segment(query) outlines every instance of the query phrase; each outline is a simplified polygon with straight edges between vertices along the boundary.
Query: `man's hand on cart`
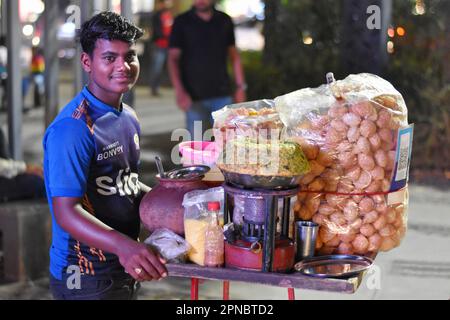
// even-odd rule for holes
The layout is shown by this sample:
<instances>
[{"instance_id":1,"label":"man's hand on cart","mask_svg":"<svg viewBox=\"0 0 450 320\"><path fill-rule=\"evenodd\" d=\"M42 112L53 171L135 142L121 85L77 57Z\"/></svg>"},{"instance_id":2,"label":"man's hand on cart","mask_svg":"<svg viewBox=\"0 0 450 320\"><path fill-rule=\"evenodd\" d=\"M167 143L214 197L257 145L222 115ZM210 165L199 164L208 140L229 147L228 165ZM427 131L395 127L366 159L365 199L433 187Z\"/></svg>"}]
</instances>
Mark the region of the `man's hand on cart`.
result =
<instances>
[{"instance_id":1,"label":"man's hand on cart","mask_svg":"<svg viewBox=\"0 0 450 320\"><path fill-rule=\"evenodd\" d=\"M166 261L152 251L150 247L142 243L136 242L130 239L130 240L123 243L118 250L118 254L120 262L127 272L137 281L146 281L159 280L168 276L165 266Z\"/></svg>"}]
</instances>

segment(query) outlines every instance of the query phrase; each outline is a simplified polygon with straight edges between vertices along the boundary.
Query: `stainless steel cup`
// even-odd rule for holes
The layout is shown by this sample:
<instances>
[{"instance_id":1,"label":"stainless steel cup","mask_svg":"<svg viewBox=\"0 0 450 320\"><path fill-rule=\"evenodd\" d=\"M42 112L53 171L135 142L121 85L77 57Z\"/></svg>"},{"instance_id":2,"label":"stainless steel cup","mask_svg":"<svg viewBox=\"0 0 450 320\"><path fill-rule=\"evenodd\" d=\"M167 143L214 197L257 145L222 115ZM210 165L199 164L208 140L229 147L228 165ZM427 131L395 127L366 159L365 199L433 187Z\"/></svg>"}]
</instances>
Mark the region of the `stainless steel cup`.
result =
<instances>
[{"instance_id":1,"label":"stainless steel cup","mask_svg":"<svg viewBox=\"0 0 450 320\"><path fill-rule=\"evenodd\" d=\"M296 221L296 249L297 247L296 256L296 262L309 258L314 256L317 237L319 225L313 222L307 221Z\"/></svg>"}]
</instances>

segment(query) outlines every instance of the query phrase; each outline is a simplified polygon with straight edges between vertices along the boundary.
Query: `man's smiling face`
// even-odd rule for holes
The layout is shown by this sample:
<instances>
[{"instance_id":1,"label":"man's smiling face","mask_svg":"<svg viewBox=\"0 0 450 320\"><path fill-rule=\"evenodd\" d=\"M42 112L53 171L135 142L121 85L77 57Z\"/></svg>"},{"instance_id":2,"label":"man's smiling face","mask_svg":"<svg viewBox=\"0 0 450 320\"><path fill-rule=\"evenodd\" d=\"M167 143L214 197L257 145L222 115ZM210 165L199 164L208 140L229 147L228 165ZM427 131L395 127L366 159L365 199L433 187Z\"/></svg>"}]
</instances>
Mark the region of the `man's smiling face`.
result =
<instances>
[{"instance_id":1,"label":"man's smiling face","mask_svg":"<svg viewBox=\"0 0 450 320\"><path fill-rule=\"evenodd\" d=\"M123 94L130 90L136 84L140 71L140 66L136 51L136 45L119 40L112 40L98 39L95 48L92 54L83 53L82 58L83 67L90 75L90 79L92 84L108 93Z\"/></svg>"}]
</instances>

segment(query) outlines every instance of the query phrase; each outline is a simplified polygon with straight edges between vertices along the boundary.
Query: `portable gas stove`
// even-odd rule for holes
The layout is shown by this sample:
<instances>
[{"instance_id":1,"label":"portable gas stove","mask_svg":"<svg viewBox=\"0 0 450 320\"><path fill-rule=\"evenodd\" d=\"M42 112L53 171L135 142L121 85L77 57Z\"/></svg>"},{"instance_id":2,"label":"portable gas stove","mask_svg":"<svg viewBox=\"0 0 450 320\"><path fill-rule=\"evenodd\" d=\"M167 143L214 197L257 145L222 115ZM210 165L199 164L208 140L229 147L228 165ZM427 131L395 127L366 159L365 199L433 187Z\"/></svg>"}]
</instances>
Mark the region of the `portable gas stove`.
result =
<instances>
[{"instance_id":1,"label":"portable gas stove","mask_svg":"<svg viewBox=\"0 0 450 320\"><path fill-rule=\"evenodd\" d=\"M299 187L284 189L277 189L273 190L265 189L248 189L229 183L224 184L225 196L225 205L224 216L226 225L231 220L232 214L229 203L231 197L239 197L243 199L244 207L244 222L241 230L235 230L231 235L227 235L227 239L225 243L225 261L226 267L249 270L267 272L287 272L293 269L295 261L295 248L294 241L289 238L289 225L290 201L299 191ZM282 214L278 222L278 204L280 199L282 199ZM281 233L276 232L278 223L281 223Z\"/></svg>"}]
</instances>

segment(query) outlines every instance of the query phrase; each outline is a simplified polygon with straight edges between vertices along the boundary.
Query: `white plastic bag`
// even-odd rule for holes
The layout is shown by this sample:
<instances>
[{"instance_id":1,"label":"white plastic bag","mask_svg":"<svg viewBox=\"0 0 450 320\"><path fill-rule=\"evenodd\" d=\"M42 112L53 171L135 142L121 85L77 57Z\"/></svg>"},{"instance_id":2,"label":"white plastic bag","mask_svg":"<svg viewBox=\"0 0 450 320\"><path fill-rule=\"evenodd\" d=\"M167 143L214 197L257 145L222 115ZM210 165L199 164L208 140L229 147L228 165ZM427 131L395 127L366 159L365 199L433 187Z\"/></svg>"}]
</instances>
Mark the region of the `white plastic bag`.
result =
<instances>
[{"instance_id":1,"label":"white plastic bag","mask_svg":"<svg viewBox=\"0 0 450 320\"><path fill-rule=\"evenodd\" d=\"M163 229L159 229L152 233L152 234L144 243L149 245L153 249L157 251L167 262L172 263L182 263L186 261L187 254L190 248L190 246L186 240L180 236L168 229L164 228Z\"/></svg>"}]
</instances>

